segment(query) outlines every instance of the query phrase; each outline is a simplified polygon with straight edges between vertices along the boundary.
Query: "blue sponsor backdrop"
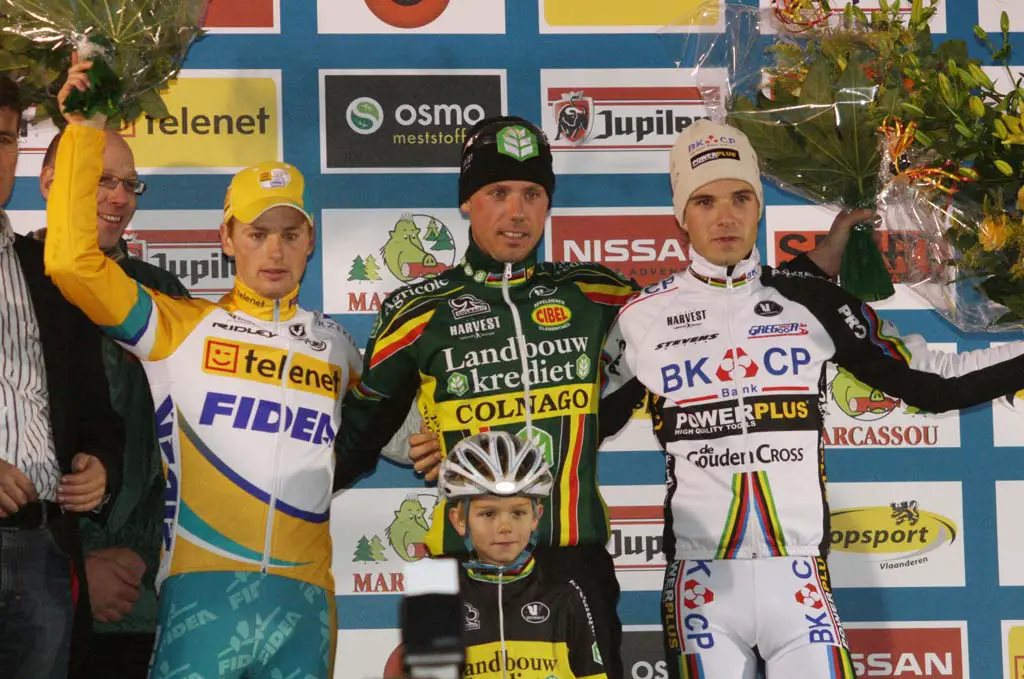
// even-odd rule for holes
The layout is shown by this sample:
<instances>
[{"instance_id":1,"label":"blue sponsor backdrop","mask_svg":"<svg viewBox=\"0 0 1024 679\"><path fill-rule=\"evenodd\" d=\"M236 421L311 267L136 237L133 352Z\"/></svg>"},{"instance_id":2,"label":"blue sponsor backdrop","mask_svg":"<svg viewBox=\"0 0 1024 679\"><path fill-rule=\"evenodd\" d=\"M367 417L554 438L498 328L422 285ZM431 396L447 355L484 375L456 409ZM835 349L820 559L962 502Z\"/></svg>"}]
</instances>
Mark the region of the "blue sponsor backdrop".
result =
<instances>
[{"instance_id":1,"label":"blue sponsor backdrop","mask_svg":"<svg viewBox=\"0 0 1024 679\"><path fill-rule=\"evenodd\" d=\"M504 35L318 35L317 4L312 0L281 0L280 34L220 34L208 36L194 47L186 65L190 69L282 69L284 158L305 172L312 209L353 208L455 207L457 177L453 174L321 174L320 69L505 69L508 111L541 121L541 69L671 68L678 44L655 34L540 34L537 0L507 0ZM961 447L923 450L862 448L829 453L828 466L831 481L961 481L963 485L963 533L967 536L966 587L839 589L836 594L842 617L848 621L909 620L968 620L971 675L985 679L1001 674L1000 619L1022 618L1024 589L998 585L995 481L1024 478L1024 451L1016 447L993 447L992 407L982 406L961 413ZM670 204L667 174L560 175L556 203L560 207L658 206ZM150 189L140 207L147 209L219 209L228 179L225 175L150 175ZM601 475L603 484L660 484L663 477L662 456L652 450L602 454ZM961 351L986 347L989 341L1019 338L960 333L928 311L886 311L904 333L920 332L933 342L956 342ZM342 629L386 628L397 625L397 595L339 597L339 618ZM979 16L976 0L946 0L948 34L966 40L974 57L987 56L970 33ZM625 624L657 624L659 592L624 592L619 611ZM326 266L349 266L351 257L339 262L323 261L319 249L311 261L300 300L307 308L323 307L322 272ZM415 488L420 484L409 471L386 463L360 485L367 488ZM18 178L10 209L43 210L34 178ZM363 344L373 321L372 314L336 316ZM800 204L797 200L769 187L765 198L769 205ZM1024 60L1024 27L1018 25L1013 36L1019 64ZM331 120L345 116L341 110L327 112Z\"/></svg>"}]
</instances>

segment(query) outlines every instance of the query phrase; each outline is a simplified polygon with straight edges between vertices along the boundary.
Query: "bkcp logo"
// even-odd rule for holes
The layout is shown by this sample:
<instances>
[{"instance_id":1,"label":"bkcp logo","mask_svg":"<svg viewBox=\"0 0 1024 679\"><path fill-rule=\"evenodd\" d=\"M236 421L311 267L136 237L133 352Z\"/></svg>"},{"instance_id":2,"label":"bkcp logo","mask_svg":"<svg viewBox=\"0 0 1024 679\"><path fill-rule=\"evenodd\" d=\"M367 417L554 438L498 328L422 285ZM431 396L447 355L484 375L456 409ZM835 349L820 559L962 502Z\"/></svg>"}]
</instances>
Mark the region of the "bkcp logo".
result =
<instances>
[{"instance_id":1,"label":"bkcp logo","mask_svg":"<svg viewBox=\"0 0 1024 679\"><path fill-rule=\"evenodd\" d=\"M505 109L505 71L419 71L415 73L398 71L325 71L321 73L322 171L326 173L431 171L458 172L461 146L470 127L484 118L502 114Z\"/></svg>"},{"instance_id":2,"label":"bkcp logo","mask_svg":"<svg viewBox=\"0 0 1024 679\"><path fill-rule=\"evenodd\" d=\"M562 208L552 212L545 241L548 261L581 262L594 262L602 264L643 286L651 285L687 267L687 245L680 240L680 230L672 214L657 214L652 211L623 210L622 214L613 214L607 209L579 208Z\"/></svg>"}]
</instances>

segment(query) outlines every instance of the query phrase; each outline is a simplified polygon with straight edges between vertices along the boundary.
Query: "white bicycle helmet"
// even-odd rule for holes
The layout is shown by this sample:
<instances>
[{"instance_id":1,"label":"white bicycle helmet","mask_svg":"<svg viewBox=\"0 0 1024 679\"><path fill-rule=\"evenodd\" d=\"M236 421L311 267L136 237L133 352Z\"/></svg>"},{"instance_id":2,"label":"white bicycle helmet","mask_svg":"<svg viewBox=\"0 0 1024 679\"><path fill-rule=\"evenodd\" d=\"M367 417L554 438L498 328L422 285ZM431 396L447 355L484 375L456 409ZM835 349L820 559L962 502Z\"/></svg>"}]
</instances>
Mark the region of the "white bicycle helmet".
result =
<instances>
[{"instance_id":1,"label":"white bicycle helmet","mask_svg":"<svg viewBox=\"0 0 1024 679\"><path fill-rule=\"evenodd\" d=\"M438 488L443 497L453 500L484 495L517 496L536 498L548 497L553 484L553 478L543 454L530 442L521 440L505 431L488 431L460 440L449 452L439 468Z\"/></svg>"}]
</instances>

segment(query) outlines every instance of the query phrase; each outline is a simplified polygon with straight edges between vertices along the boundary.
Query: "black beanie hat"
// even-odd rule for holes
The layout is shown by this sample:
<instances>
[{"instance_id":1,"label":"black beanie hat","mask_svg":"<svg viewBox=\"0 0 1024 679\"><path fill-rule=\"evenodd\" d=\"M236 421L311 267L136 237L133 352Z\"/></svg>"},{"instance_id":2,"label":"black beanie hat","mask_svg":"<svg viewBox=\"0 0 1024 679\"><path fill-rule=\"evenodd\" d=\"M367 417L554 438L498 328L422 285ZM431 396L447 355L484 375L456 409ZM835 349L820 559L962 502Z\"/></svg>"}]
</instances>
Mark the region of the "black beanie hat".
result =
<instances>
[{"instance_id":1,"label":"black beanie hat","mask_svg":"<svg viewBox=\"0 0 1024 679\"><path fill-rule=\"evenodd\" d=\"M478 190L488 184L500 181L515 180L535 182L544 188L550 202L553 198L555 183L550 145L545 134L531 122L516 116L503 116L484 119L470 129L462 149L461 173L459 179L459 206L463 204Z\"/></svg>"}]
</instances>

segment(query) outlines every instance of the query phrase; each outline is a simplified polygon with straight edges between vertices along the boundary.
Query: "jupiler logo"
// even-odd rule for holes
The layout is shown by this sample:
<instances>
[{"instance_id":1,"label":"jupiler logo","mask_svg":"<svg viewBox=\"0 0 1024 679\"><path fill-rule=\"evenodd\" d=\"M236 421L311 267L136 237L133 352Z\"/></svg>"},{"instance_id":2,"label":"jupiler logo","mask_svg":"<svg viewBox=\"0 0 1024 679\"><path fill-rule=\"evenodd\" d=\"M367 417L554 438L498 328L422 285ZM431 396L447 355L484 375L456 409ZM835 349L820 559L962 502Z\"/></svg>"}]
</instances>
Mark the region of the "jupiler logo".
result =
<instances>
[{"instance_id":1,"label":"jupiler logo","mask_svg":"<svg viewBox=\"0 0 1024 679\"><path fill-rule=\"evenodd\" d=\"M594 120L594 100L590 97L586 97L582 91L575 91L563 94L562 98L554 103L554 112L557 129L556 140L563 139L573 144L582 144L590 134Z\"/></svg>"}]
</instances>

